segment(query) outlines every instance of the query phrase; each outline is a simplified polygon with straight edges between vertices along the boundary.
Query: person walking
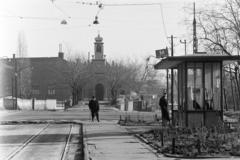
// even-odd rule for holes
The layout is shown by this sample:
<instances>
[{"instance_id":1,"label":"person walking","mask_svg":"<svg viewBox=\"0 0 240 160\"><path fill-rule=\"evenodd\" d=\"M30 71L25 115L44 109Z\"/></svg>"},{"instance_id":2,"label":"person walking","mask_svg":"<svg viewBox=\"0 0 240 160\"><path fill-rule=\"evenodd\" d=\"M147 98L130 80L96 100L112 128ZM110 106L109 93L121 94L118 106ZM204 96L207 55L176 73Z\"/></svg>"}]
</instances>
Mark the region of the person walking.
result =
<instances>
[{"instance_id":1,"label":"person walking","mask_svg":"<svg viewBox=\"0 0 240 160\"><path fill-rule=\"evenodd\" d=\"M166 97L166 93L164 93L162 97L161 97L159 101L159 106L161 107L162 119L162 123L164 127L167 121L168 123L170 120L168 109L167 107L168 105L167 101L165 95Z\"/></svg>"},{"instance_id":2,"label":"person walking","mask_svg":"<svg viewBox=\"0 0 240 160\"><path fill-rule=\"evenodd\" d=\"M99 121L99 113L98 115L99 109L99 104L97 100L96 100L94 96L92 96L92 98L89 102L89 108L91 112L92 121L94 121L94 117L96 116L98 123Z\"/></svg>"},{"instance_id":3,"label":"person walking","mask_svg":"<svg viewBox=\"0 0 240 160\"><path fill-rule=\"evenodd\" d=\"M94 112L98 122L99 122L99 110L100 106L99 108L99 103L97 99L95 99L95 108Z\"/></svg>"}]
</instances>

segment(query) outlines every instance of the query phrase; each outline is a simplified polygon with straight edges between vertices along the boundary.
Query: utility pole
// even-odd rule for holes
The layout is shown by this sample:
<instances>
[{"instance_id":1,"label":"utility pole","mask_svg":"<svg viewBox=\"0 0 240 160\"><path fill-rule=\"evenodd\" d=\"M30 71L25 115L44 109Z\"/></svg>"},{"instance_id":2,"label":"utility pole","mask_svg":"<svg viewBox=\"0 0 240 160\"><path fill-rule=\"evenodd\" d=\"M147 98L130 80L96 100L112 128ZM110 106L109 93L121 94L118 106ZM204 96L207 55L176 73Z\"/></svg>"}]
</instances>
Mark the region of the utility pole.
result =
<instances>
[{"instance_id":1,"label":"utility pole","mask_svg":"<svg viewBox=\"0 0 240 160\"><path fill-rule=\"evenodd\" d=\"M173 102L174 104L173 100L174 102L173 97L173 80L174 82L173 68L171 68L171 115L172 123L174 126L173 122L174 124L173 117ZM173 42L173 35L171 35L171 55L173 58L174 54L173 51L174 53L173 45L174 47Z\"/></svg>"},{"instance_id":2,"label":"utility pole","mask_svg":"<svg viewBox=\"0 0 240 160\"><path fill-rule=\"evenodd\" d=\"M14 81L15 73L12 77L12 104L14 110L15 108L14 95Z\"/></svg>"},{"instance_id":3,"label":"utility pole","mask_svg":"<svg viewBox=\"0 0 240 160\"><path fill-rule=\"evenodd\" d=\"M173 58L173 35L171 35L171 55Z\"/></svg>"},{"instance_id":4,"label":"utility pole","mask_svg":"<svg viewBox=\"0 0 240 160\"><path fill-rule=\"evenodd\" d=\"M170 94L171 98L171 111L172 125L173 123L173 78L174 80L173 73L173 69L171 69L171 75L170 73L171 77L171 94L170 92L171 96ZM171 37L171 57L175 56L174 55L174 48L172 47L174 47L173 43L173 39L177 37L173 37L173 35L171 35L170 39ZM168 78L169 80L168 75L169 72L167 68L167 93L169 90ZM167 95L167 102L169 100L168 96L168 92Z\"/></svg>"},{"instance_id":5,"label":"utility pole","mask_svg":"<svg viewBox=\"0 0 240 160\"><path fill-rule=\"evenodd\" d=\"M174 80L173 69L171 69L171 111L172 125L173 123L173 105L174 107L173 102L174 102L173 95L173 82ZM174 48L173 39L177 37L173 37L173 35L170 35L172 36L167 38L171 38L171 57L175 56L174 55ZM168 72L169 72L167 68L167 93L169 88L168 81ZM168 98L167 96L167 100L168 102ZM167 95L168 97L168 92Z\"/></svg>"},{"instance_id":6,"label":"utility pole","mask_svg":"<svg viewBox=\"0 0 240 160\"><path fill-rule=\"evenodd\" d=\"M195 10L195 3L194 1L193 8L193 54L196 54L198 50L198 43L196 31L196 25Z\"/></svg>"},{"instance_id":7,"label":"utility pole","mask_svg":"<svg viewBox=\"0 0 240 160\"><path fill-rule=\"evenodd\" d=\"M16 97L15 107L16 111L18 109L17 104L18 106L17 102L17 98L18 94L17 92L18 92L17 77L17 61L14 53L13 55L14 69L14 74L15 88L15 99Z\"/></svg>"}]
</instances>

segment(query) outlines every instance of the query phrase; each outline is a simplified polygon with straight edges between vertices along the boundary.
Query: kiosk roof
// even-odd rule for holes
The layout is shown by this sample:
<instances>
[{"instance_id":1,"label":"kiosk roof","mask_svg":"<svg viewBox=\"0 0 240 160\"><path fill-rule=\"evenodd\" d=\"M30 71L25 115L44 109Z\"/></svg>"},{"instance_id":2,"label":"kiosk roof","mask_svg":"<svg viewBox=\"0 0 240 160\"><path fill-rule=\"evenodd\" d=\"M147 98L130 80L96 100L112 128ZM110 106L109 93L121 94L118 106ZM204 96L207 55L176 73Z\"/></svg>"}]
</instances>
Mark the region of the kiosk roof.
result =
<instances>
[{"instance_id":1,"label":"kiosk roof","mask_svg":"<svg viewBox=\"0 0 240 160\"><path fill-rule=\"evenodd\" d=\"M200 62L219 62L230 63L235 62L238 60L240 60L240 56L235 55L231 56L225 55L219 55L199 54L195 54L195 55L177 56L163 58L161 61L154 65L154 68L157 69L168 69L175 68L180 64L184 62L191 62L195 63Z\"/></svg>"}]
</instances>

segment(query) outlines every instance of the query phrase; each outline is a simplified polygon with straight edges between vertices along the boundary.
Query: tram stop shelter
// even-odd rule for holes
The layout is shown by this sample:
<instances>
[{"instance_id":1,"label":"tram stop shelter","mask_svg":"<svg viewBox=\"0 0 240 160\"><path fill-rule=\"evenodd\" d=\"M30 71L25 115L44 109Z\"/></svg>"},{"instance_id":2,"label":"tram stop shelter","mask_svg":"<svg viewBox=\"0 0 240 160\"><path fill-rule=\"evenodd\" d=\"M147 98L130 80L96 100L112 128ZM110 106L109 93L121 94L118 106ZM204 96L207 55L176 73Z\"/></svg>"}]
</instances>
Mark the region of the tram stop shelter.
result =
<instances>
[{"instance_id":1,"label":"tram stop shelter","mask_svg":"<svg viewBox=\"0 0 240 160\"><path fill-rule=\"evenodd\" d=\"M186 127L197 127L204 126L209 127L216 126L219 122L223 122L223 66L232 63L236 62L240 60L239 56L218 55L200 54L195 54L193 55L165 57L161 61L154 65L154 69L166 69L168 74L167 79L167 97L171 109L172 123L179 126Z\"/></svg>"}]
</instances>

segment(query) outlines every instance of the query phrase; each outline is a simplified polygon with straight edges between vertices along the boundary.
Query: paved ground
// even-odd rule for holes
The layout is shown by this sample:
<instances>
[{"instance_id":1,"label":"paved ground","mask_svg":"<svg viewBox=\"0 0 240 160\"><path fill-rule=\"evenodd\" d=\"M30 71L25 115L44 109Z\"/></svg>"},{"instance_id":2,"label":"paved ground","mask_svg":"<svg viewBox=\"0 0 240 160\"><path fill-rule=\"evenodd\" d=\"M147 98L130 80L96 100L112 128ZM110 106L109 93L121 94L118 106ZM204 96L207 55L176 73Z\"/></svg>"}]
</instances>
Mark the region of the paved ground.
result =
<instances>
[{"instance_id":1,"label":"paved ground","mask_svg":"<svg viewBox=\"0 0 240 160\"><path fill-rule=\"evenodd\" d=\"M70 108L66 111L31 111L33 110L26 111L10 110L12 111L1 110L0 113L0 121L9 121L30 120L77 120L86 121L90 120L90 115L89 110L87 106L81 106L79 105L72 108ZM108 106L100 106L100 111L99 115L101 120L119 120L120 116L123 118L126 116L130 116L133 119L139 119L137 118L143 119L147 121L152 121L155 115L155 113L149 112L145 112L141 113L137 112L122 112L112 107Z\"/></svg>"},{"instance_id":2,"label":"paved ground","mask_svg":"<svg viewBox=\"0 0 240 160\"><path fill-rule=\"evenodd\" d=\"M147 121L151 121L154 119L155 113L140 113L136 112L130 113L124 112L120 112L110 107L101 107L100 115L101 119L100 123L90 121L89 112L87 106L76 106L65 111L7 111L0 111L0 121L22 121L35 120L39 121L52 120L77 120L83 123L83 127L85 138L85 142L87 145L86 151L88 160L107 160L159 160L172 159L164 157L161 155L156 155L151 148L136 138L132 133L143 131L149 129L149 126L129 127L124 127L117 125L120 115L123 118L130 115L134 119L143 119ZM70 125L68 124L49 125L43 124L28 125L24 124L25 125L0 125L0 159L6 159L27 160L31 159L35 160L48 159L53 160L60 159L64 152L63 152L70 129ZM75 138L71 138L68 153L75 153L74 146L77 142ZM76 136L79 132L79 128L74 125L71 133ZM76 160L74 156L68 157L66 158L69 159Z\"/></svg>"},{"instance_id":3,"label":"paved ground","mask_svg":"<svg viewBox=\"0 0 240 160\"><path fill-rule=\"evenodd\" d=\"M76 125L68 124L22 124L16 125L0 125L0 159L3 160L53 160L70 159L74 159L75 153L78 148L79 135L80 125L74 124Z\"/></svg>"},{"instance_id":4,"label":"paved ground","mask_svg":"<svg viewBox=\"0 0 240 160\"><path fill-rule=\"evenodd\" d=\"M70 124L51 124L47 126L47 124L16 124L14 125L0 125L0 159L16 159L20 160L29 159L39 160L44 159L60 159L64 152L64 147L66 144L67 138L69 134L70 128ZM101 106L100 114L101 122L99 123L90 121L90 116L89 111L87 106L74 106L76 107L70 108L66 111L12 111L0 110L0 122L9 121L13 122L28 121L47 121L45 120L58 121L66 120L68 121L77 120L84 124L85 132L88 135L93 136L98 136L101 140L101 135L105 135L103 136L114 134L112 131L118 128L116 124L120 117L129 116L136 119L141 117L153 121L154 113L142 113L132 112L134 113L121 112L109 106L105 107ZM130 141L130 135L127 135L127 131L119 129L120 130L116 130L116 135L111 138L111 140L121 141L117 136L118 136ZM68 152L74 153L76 148L75 143L77 143L76 139L72 138L71 139L69 146ZM79 133L79 129L75 125L72 130L72 135L76 135ZM72 157L66 157L69 159L75 159L73 155ZM125 151L123 149L118 155L123 153ZM101 133L103 128L106 133ZM97 133L93 134L94 127L96 132ZM128 143L135 146L135 143ZM109 144L106 140L105 145ZM67 154L68 156L75 154ZM107 131L106 128L110 128ZM90 132L86 132L87 130ZM129 156L131 157L129 152ZM101 129L98 131L96 130ZM91 149L91 142L90 147Z\"/></svg>"},{"instance_id":5,"label":"paved ground","mask_svg":"<svg viewBox=\"0 0 240 160\"><path fill-rule=\"evenodd\" d=\"M149 148L132 135L128 134L127 130L120 126L115 123L100 123L100 124L96 122L97 123L86 123L85 126L85 142L86 142L88 146L89 156L92 160L124 160L157 160L158 158L151 150L150 148Z\"/></svg>"}]
</instances>

